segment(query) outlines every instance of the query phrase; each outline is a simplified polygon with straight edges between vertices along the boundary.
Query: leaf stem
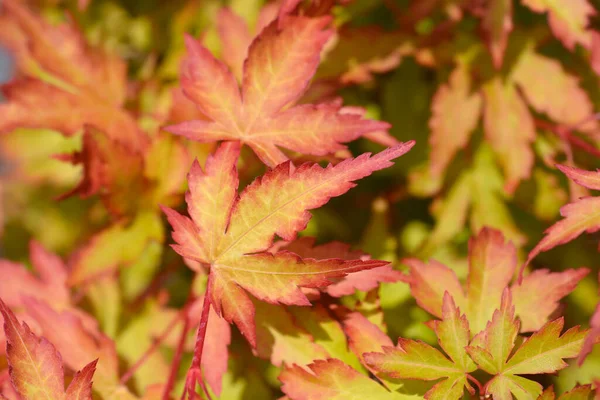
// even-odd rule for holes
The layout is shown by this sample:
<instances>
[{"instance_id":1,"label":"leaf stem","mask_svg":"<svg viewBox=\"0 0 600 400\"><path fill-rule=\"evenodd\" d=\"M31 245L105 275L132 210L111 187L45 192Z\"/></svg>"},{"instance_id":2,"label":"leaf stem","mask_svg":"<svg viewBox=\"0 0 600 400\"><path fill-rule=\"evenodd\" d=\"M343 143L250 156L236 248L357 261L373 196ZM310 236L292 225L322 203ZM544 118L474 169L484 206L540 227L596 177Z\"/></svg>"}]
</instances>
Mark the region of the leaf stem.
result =
<instances>
[{"instance_id":1,"label":"leaf stem","mask_svg":"<svg viewBox=\"0 0 600 400\"><path fill-rule=\"evenodd\" d=\"M196 392L195 393L196 382L200 384L207 398L211 400L211 397L204 383L202 375L201 363L204 344L209 318L209 312L211 307L209 290L210 286L211 275L209 273L207 284L207 288L204 297L200 322L198 328L193 357L190 368L187 374L185 388L181 398L184 399L186 394L189 394L189 399L194 400Z\"/></svg>"}]
</instances>

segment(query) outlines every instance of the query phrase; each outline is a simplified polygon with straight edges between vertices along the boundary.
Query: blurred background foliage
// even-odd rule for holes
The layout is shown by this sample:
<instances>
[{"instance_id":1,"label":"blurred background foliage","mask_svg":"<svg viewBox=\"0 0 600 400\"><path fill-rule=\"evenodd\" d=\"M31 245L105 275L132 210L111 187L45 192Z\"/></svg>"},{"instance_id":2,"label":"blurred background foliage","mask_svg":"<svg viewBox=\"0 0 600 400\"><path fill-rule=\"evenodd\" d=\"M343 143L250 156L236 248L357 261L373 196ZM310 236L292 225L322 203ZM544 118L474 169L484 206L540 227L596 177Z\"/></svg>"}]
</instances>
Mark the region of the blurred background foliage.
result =
<instances>
[{"instance_id":1,"label":"blurred background foliage","mask_svg":"<svg viewBox=\"0 0 600 400\"><path fill-rule=\"evenodd\" d=\"M351 244L380 259L393 260L395 268L404 269L400 259L411 256L429 260L432 257L454 269L461 280L466 277L467 240L483 226L498 228L519 247L521 260L541 238L544 230L559 218L559 208L570 200L586 194L569 183L553 163L568 163L588 170L600 167L597 153L600 131L595 119L574 121L587 111L596 110L600 101L599 74L595 70L590 49L579 45L570 48L553 35L545 13L535 13L519 1L513 1L513 27L501 65L496 67L483 32L481 11L487 3L461 0L347 0L333 6L338 40L328 48L306 98L325 99L342 95L345 104L366 107L368 117L389 121L392 135L402 141L416 139L417 146L392 167L362 182L350 192L316 211L304 235L317 237L319 243L336 240ZM74 196L60 201L56 197L74 188L82 177L82 164L72 165L53 156L82 150L82 131L66 136L49 129L18 129L1 136L2 257L29 264L28 242L33 238L68 260L71 270L79 271L73 282L86 283L84 306L96 314L103 331L115 340L122 362L133 363L150 343L149 335L186 301L194 275L168 246L171 240L164 217L156 211L156 204L139 206L116 217L98 193L87 197ZM124 106L148 135L155 138L164 134L160 127L183 119L187 114L172 94L178 84L179 65L184 52L183 33L195 35L217 56L222 56L216 13L226 5L247 22L251 32L255 27L261 8L269 5L264 0L36 0L28 3L50 23L68 22L80 29L86 41L126 60L128 78ZM471 82L465 95L483 93L488 103L494 98L488 94L498 76L510 83L517 64L532 51L560 65L557 76L540 76L531 96L524 87L514 89L528 98L537 95L562 102L560 113L544 112L533 100L527 109L534 124L534 136L523 139L528 128L520 116L507 114L489 118L494 127L508 123L514 133L500 152L490 138L490 128L476 117L474 122L459 96L454 107L441 111L445 133L472 124L471 138L456 146L457 155L432 174L433 147L451 148L450 139L435 138L435 99L456 73L463 69ZM586 324L598 300L598 235L586 235L535 258L534 266L556 271L583 266L593 271L566 300L567 326ZM345 305L366 311L383 309L382 317L394 342L400 336L435 342L435 335L423 323L432 317L417 307L406 283L386 283L379 289L379 299L369 293L358 293L343 299ZM254 358L239 336L232 342L230 369L224 383L223 399L267 399L278 391L277 368ZM166 144L159 146L148 165L156 167L155 186L176 182L156 199L183 209L184 174L194 156L203 161L212 149L211 145L185 142L185 157ZM589 357L582 368L570 367L555 380L561 391L588 380L600 370L600 349ZM245 151L240 168L243 187L265 170L249 151ZM157 358L145 367L135 381L139 392L153 380L151 372L164 376L168 371L167 364ZM6 82L19 74L7 48L0 53L0 80ZM352 154L379 150L383 147L362 139L350 144ZM569 126L585 146L574 145L556 132ZM88 283L96 274L118 268L117 279ZM572 77L581 93L565 93L561 78ZM524 165L520 148L531 148L532 166ZM522 175L511 183L511 165ZM589 29L600 27L600 20L593 15ZM592 126L583 130L577 122ZM173 147L184 141L163 139L174 142ZM190 354L181 365L188 366ZM599 10L600 1L591 2Z\"/></svg>"}]
</instances>

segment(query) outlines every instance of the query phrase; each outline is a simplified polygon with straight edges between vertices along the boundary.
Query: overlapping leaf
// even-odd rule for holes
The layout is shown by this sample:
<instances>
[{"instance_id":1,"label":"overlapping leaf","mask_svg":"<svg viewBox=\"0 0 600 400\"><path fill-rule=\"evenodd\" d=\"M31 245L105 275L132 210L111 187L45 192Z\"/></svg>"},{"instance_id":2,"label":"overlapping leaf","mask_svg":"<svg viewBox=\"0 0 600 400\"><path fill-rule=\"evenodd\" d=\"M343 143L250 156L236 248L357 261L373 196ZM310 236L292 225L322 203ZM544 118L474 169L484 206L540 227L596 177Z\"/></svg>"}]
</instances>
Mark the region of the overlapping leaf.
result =
<instances>
[{"instance_id":1,"label":"overlapping leaf","mask_svg":"<svg viewBox=\"0 0 600 400\"><path fill-rule=\"evenodd\" d=\"M0 132L10 131L18 127L51 128L70 135L82 129L85 124L92 124L103 130L112 139L133 150L141 150L146 144L146 139L131 116L120 107L125 99L126 66L120 59L99 49L91 49L85 42L81 34L71 26L65 24L53 26L27 9L19 0L2 1L0 20L2 25L11 28L0 31L0 42L14 53L21 71L25 77L3 86L1 90L8 101L0 106ZM52 100L52 107L48 107L48 100ZM97 82L104 82L99 87Z\"/></svg>"},{"instance_id":2,"label":"overlapping leaf","mask_svg":"<svg viewBox=\"0 0 600 400\"><path fill-rule=\"evenodd\" d=\"M470 340L469 325L466 318L455 305L450 295L446 292L444 296L443 319L434 324L434 329L438 337L440 345L449 358L433 347L423 342L400 338L396 347L383 347L383 353L368 353L363 355L366 362L371 368L394 378L432 380L441 380L426 393L425 398L430 399L458 399L463 397L465 387L473 394L474 390L468 382L468 374L476 370L476 366L469 357L465 349Z\"/></svg>"},{"instance_id":3,"label":"overlapping leaf","mask_svg":"<svg viewBox=\"0 0 600 400\"><path fill-rule=\"evenodd\" d=\"M342 277L348 273L386 265L382 261L327 259L323 260L303 259L291 252L265 253L271 245L275 234L287 240L293 239L297 232L305 227L310 217L308 211L325 203L332 197L341 195L354 186L353 181L391 165L391 160L400 156L410 149L414 143L403 144L372 156L366 154L326 168L305 164L294 170L290 162L282 164L248 186L238 199L237 191L238 179L236 167L240 144L227 143L220 146L214 155L208 158L204 171L195 162L188 177L190 188L186 196L190 218L185 217L168 208L164 209L174 230L173 237L177 243L173 248L182 256L211 266L208 291L211 303L217 312L230 322L234 322L250 342L255 346L254 307L246 291L258 299L272 303L303 305L310 304L299 287L324 287L330 284L332 278Z\"/></svg>"},{"instance_id":4,"label":"overlapping leaf","mask_svg":"<svg viewBox=\"0 0 600 400\"><path fill-rule=\"evenodd\" d=\"M546 230L546 235L534 248L528 255L527 264L540 253L551 249L558 245L566 243L574 239L585 232L590 233L597 232L600 228L600 197L585 197L561 207L561 214L564 218ZM596 190L600 190L600 171L587 171L567 166L559 165L558 167L565 175L576 183L589 189Z\"/></svg>"},{"instance_id":5,"label":"overlapping leaf","mask_svg":"<svg viewBox=\"0 0 600 400\"><path fill-rule=\"evenodd\" d=\"M432 314L441 317L443 295L446 290L450 293L460 308L464 309L473 334L476 334L485 328L495 310L499 308L502 294L513 279L517 266L516 249L511 243L507 242L499 231L484 228L477 237L471 239L469 243L469 273L465 293L461 284L453 271L442 264L434 261L427 263L414 259L407 260L410 270L409 284L413 295L420 306ZM553 273L546 270L537 270L526 277L521 283L515 282L510 287L513 294L516 312L523 322L521 327L522 331L534 331L540 328L557 307L559 300L571 292L577 284L589 271L585 267L558 273Z\"/></svg>"},{"instance_id":6,"label":"overlapping leaf","mask_svg":"<svg viewBox=\"0 0 600 400\"><path fill-rule=\"evenodd\" d=\"M273 167L288 159L279 147L305 154L322 156L346 148L340 143L350 141L366 133L384 130L390 126L386 123L362 119L360 115L341 112L341 106L333 103L314 105L306 104L290 107L304 92L317 67L321 50L333 32L324 28L331 22L328 17L314 18L287 16L283 20L270 23L251 44L244 64L241 91L232 72L197 41L189 36L186 40L188 55L182 67L182 85L184 92L199 108L207 119L186 122L167 128L171 132L204 142L223 140L236 140L249 145L266 164Z\"/></svg>"},{"instance_id":7,"label":"overlapping leaf","mask_svg":"<svg viewBox=\"0 0 600 400\"><path fill-rule=\"evenodd\" d=\"M7 353L11 379L14 389L23 400L92 400L91 386L97 360L91 362L83 367L81 371L77 372L66 391L64 387L64 375L61 357L52 343L44 338L40 338L33 334L27 324L21 324L4 302L0 299L0 311L4 319L4 329L7 339Z\"/></svg>"},{"instance_id":8,"label":"overlapping leaf","mask_svg":"<svg viewBox=\"0 0 600 400\"><path fill-rule=\"evenodd\" d=\"M562 318L547 323L523 342L518 348L514 351L515 342L519 329L519 322L515 317L515 311L511 301L510 290L504 292L500 309L495 311L492 319L488 324L485 330L476 336L467 350L479 368L495 376L485 385L486 394L493 395L495 399L508 399L512 394L519 398L530 398L534 399L542 393L542 386L535 381L519 376L535 374L553 373L567 366L564 359L577 357L582 347L587 332L575 327L570 329L561 335L564 323Z\"/></svg>"}]
</instances>

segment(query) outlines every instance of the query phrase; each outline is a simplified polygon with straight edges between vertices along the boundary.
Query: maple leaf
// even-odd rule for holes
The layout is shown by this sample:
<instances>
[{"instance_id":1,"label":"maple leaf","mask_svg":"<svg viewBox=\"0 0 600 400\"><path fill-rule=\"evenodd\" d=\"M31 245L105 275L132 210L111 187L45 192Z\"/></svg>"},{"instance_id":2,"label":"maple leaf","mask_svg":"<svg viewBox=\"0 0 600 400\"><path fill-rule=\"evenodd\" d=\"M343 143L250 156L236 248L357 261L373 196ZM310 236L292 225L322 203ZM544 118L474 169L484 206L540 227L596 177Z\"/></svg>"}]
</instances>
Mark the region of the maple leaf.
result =
<instances>
[{"instance_id":1,"label":"maple leaf","mask_svg":"<svg viewBox=\"0 0 600 400\"><path fill-rule=\"evenodd\" d=\"M544 238L533 248L529 254L526 263L521 267L521 275L525 267L540 253L551 249L561 244L567 243L585 232L590 233L597 232L600 228L600 197L584 197L564 206L559 210L564 219L557 222L546 230ZM600 171L587 171L563 165L556 166L569 178L576 183L589 189L596 190L600 190Z\"/></svg>"},{"instance_id":2,"label":"maple leaf","mask_svg":"<svg viewBox=\"0 0 600 400\"><path fill-rule=\"evenodd\" d=\"M351 272L383 266L385 261L360 261L302 259L293 253L284 251L273 254L265 252L271 245L275 234L286 240L292 240L297 232L305 227L310 217L308 210L321 206L332 197L341 195L354 186L353 181L391 165L390 160L399 157L412 147L413 142L393 147L374 156L366 154L326 168L306 163L293 171L290 161L280 165L249 185L241 195L237 196L238 176L235 166L241 146L235 142L222 144L206 163L204 172L196 161L188 174L189 189L185 196L191 218L182 216L169 208L163 208L173 228L174 248L183 257L210 265L208 292L210 303L227 321L235 323L252 345L256 345L253 305L245 291L263 301L293 305L310 305L299 287L324 287L331 283L331 278L341 277Z\"/></svg>"},{"instance_id":3,"label":"maple leaf","mask_svg":"<svg viewBox=\"0 0 600 400\"><path fill-rule=\"evenodd\" d=\"M388 391L382 386L337 359L329 359L327 360L318 360L308 366L309 370L295 365L287 368L280 374L279 379L283 384L282 391L292 400L361 400L366 398L376 400L415 400L421 397L405 395Z\"/></svg>"},{"instance_id":4,"label":"maple leaf","mask_svg":"<svg viewBox=\"0 0 600 400\"><path fill-rule=\"evenodd\" d=\"M554 35L569 49L573 50L576 44L580 44L585 47L591 46L591 31L586 30L590 17L596 14L592 5L586 0L523 0L523 4L535 12L542 13L547 12L549 25Z\"/></svg>"},{"instance_id":5,"label":"maple leaf","mask_svg":"<svg viewBox=\"0 0 600 400\"><path fill-rule=\"evenodd\" d=\"M75 372L91 359L99 359L96 368L94 389L105 398L116 398L124 400L134 400L135 398L125 387L119 384L118 367L118 359L115 348L114 342L102 333L83 324L80 317L68 311L58 312L42 301L27 296L24 300L25 308L29 316L31 316L40 327L42 333L59 351L66 366Z\"/></svg>"},{"instance_id":6,"label":"maple leaf","mask_svg":"<svg viewBox=\"0 0 600 400\"><path fill-rule=\"evenodd\" d=\"M526 104L512 83L503 81L501 77L496 77L484 85L483 92L485 101L484 114L484 125L486 138L494 150L503 169L506 180L505 185L506 192L513 193L520 181L529 177L534 159L530 145L534 141L536 134L533 118Z\"/></svg>"},{"instance_id":7,"label":"maple leaf","mask_svg":"<svg viewBox=\"0 0 600 400\"><path fill-rule=\"evenodd\" d=\"M83 199L99 193L106 208L115 216L134 215L144 209L155 207L159 203L172 204L174 197L181 194L186 171L191 161L187 151L172 135L157 133L144 152L135 151L90 125L86 125L83 134L83 143L81 151L60 157L65 161L83 165L83 176L78 185L59 198L63 199L78 193Z\"/></svg>"},{"instance_id":8,"label":"maple leaf","mask_svg":"<svg viewBox=\"0 0 600 400\"><path fill-rule=\"evenodd\" d=\"M482 97L478 92L471 93L471 80L468 68L460 64L451 74L448 83L440 86L433 99L431 109L432 115L429 122L429 126L431 130L430 143L431 147L430 164L431 171L435 175L439 175L445 170L457 151L466 145L470 135L477 125L480 116L482 104Z\"/></svg>"},{"instance_id":9,"label":"maple leaf","mask_svg":"<svg viewBox=\"0 0 600 400\"><path fill-rule=\"evenodd\" d=\"M376 268L351 273L340 279L341 280L328 286L323 290L333 297L340 297L353 294L357 290L364 291L368 291L377 287L382 282L396 282L404 276L401 272L393 270L391 264ZM275 244L274 248L280 250L284 249L292 252L303 258L324 259L329 259L334 258L348 260L357 259L366 260L370 259L370 256L360 251L352 251L349 245L341 242L331 242L321 245L315 246L315 238L307 237L303 237L286 244L283 243Z\"/></svg>"},{"instance_id":10,"label":"maple leaf","mask_svg":"<svg viewBox=\"0 0 600 400\"><path fill-rule=\"evenodd\" d=\"M523 320L522 331L534 331L540 328L557 307L559 300L574 290L578 282L590 272L587 268L574 269L558 273L553 273L546 270L538 270L527 276L520 284L516 282L511 285L517 266L516 248L511 243L506 241L500 231L484 228L478 235L469 241L469 273L465 292L454 271L442 264L433 260L426 264L416 259L405 260L410 268L409 284L413 295L421 307L435 316L441 317L442 299L445 291L449 292L459 307L465 310L473 335L484 329L496 309L500 306L502 294L506 287L510 287L517 309L516 313Z\"/></svg>"},{"instance_id":11,"label":"maple leaf","mask_svg":"<svg viewBox=\"0 0 600 400\"><path fill-rule=\"evenodd\" d=\"M104 130L109 137L133 149L142 149L146 144L146 138L138 128L134 119L121 108L125 98L126 86L126 65L121 59L100 49L90 48L76 29L66 24L53 26L27 9L19 0L2 1L0 20L4 24L7 20L9 28L0 32L0 42L15 54L20 72L25 76L1 87L2 92L8 101L0 105L0 132L8 132L18 127L49 128L71 135L80 130L88 122ZM48 100L52 100L52 107L48 107Z\"/></svg>"},{"instance_id":12,"label":"maple leaf","mask_svg":"<svg viewBox=\"0 0 600 400\"><path fill-rule=\"evenodd\" d=\"M565 71L559 61L546 57L535 52L534 43L530 42L520 56L512 72L513 79L523 93L530 106L540 113L544 113L554 121L569 126L576 126L580 130L591 133L597 131L598 125L596 119L590 120L590 116L594 114L594 106L587 93L580 86L578 78ZM589 121L582 124L585 120Z\"/></svg>"},{"instance_id":13,"label":"maple leaf","mask_svg":"<svg viewBox=\"0 0 600 400\"><path fill-rule=\"evenodd\" d=\"M442 321L436 321L433 325L440 345L449 358L433 347L423 342L400 338L396 347L383 347L383 353L369 353L362 355L369 366L377 371L395 378L430 380L441 380L424 395L426 399L457 399L462 398L465 387L474 395L474 390L467 381L469 373L476 370L476 366L469 357L465 349L470 340L469 324L465 316L461 315L451 296L446 292L444 296Z\"/></svg>"},{"instance_id":14,"label":"maple leaf","mask_svg":"<svg viewBox=\"0 0 600 400\"><path fill-rule=\"evenodd\" d=\"M553 373L567 366L563 359L573 358L577 356L581 350L587 331L583 331L576 327L570 329L560 336L564 323L563 318L546 323L540 330L535 332L514 351L515 342L519 331L519 322L515 317L515 311L511 301L510 289L506 289L503 294L501 308L496 310L485 330L478 334L467 348L468 353L481 369L495 376L485 386L485 393L500 399L510 398L512 393L518 398L537 398L542 392L542 386L536 382L519 375Z\"/></svg>"},{"instance_id":15,"label":"maple leaf","mask_svg":"<svg viewBox=\"0 0 600 400\"><path fill-rule=\"evenodd\" d=\"M244 67L241 92L234 76L221 61L215 59L209 51L193 38L186 37L188 55L183 64L181 81L184 93L196 104L207 119L190 121L166 128L170 132L203 142L211 142L221 140L236 140L249 145L267 166L273 167L288 159L277 147L282 147L304 154L323 156L346 148L340 143L350 141L364 134L389 128L387 123L362 119L359 115L340 112L341 106L335 103L313 105L305 104L289 107L302 95L317 67L321 49L331 36L332 32L323 28L331 22L329 17L314 18L287 16L279 27L276 20L268 25L250 45Z\"/></svg>"},{"instance_id":16,"label":"maple leaf","mask_svg":"<svg viewBox=\"0 0 600 400\"><path fill-rule=\"evenodd\" d=\"M52 343L44 338L39 338L32 332L26 323L21 324L4 302L0 299L0 311L4 319L4 329L7 339L7 354L9 366L9 371L14 388L20 397L24 400L36 400L40 399L55 400L92 400L91 386L97 360L90 362L81 371L77 372L65 393L64 382L64 375L61 357Z\"/></svg>"}]
</instances>

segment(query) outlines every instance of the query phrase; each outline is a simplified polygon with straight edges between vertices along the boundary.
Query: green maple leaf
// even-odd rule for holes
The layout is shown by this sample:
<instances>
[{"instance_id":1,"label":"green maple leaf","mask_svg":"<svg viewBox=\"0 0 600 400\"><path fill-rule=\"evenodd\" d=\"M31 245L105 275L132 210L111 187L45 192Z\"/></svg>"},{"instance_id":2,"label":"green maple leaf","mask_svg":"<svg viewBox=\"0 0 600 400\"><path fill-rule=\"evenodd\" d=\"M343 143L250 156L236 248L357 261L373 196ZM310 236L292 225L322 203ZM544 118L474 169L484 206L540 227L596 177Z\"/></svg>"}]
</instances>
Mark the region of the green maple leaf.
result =
<instances>
[{"instance_id":1,"label":"green maple leaf","mask_svg":"<svg viewBox=\"0 0 600 400\"><path fill-rule=\"evenodd\" d=\"M515 341L519 332L520 322L515 317L514 307L511 302L510 291L505 289L500 309L495 311L493 317L484 331L477 335L466 349L471 357L481 369L495 376L485 386L485 395L492 395L494 399L504 399L511 398L511 393L518 399L535 399L542 394L543 387L538 383L519 375L525 375L553 373L568 366L564 359L577 357L582 347L588 331L575 327L560 335L564 325L564 319L562 318L546 323L541 329L533 334L514 351Z\"/></svg>"},{"instance_id":2,"label":"green maple leaf","mask_svg":"<svg viewBox=\"0 0 600 400\"><path fill-rule=\"evenodd\" d=\"M410 340L400 338L397 347L383 346L383 353L364 353L364 358L369 367L378 372L383 373L393 378L426 380L430 381L442 379L426 393L425 398L430 399L458 399L463 397L465 387L473 394L474 390L468 382L469 373L476 370L476 366L470 358L465 349L469 342L470 336L468 321L456 306L451 296L446 292L444 297L442 310L443 314L442 321L434 321L434 329L439 339L439 343L447 356L435 348L421 341Z\"/></svg>"}]
</instances>

